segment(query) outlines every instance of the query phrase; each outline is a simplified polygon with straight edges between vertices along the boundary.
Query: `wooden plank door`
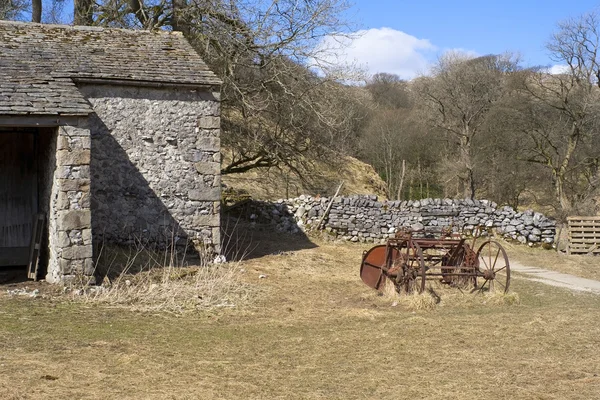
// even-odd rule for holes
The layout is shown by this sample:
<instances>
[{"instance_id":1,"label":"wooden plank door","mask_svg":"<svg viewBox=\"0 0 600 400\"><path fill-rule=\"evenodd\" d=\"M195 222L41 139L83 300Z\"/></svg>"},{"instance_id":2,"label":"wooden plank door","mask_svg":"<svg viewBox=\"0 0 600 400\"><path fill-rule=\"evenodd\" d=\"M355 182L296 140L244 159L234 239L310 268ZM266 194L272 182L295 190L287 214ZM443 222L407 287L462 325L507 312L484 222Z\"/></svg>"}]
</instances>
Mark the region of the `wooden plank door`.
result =
<instances>
[{"instance_id":1,"label":"wooden plank door","mask_svg":"<svg viewBox=\"0 0 600 400\"><path fill-rule=\"evenodd\" d=\"M35 134L28 132L0 132L0 265L27 265L29 257L29 249L33 231L34 217L38 210L37 177L35 139Z\"/></svg>"}]
</instances>

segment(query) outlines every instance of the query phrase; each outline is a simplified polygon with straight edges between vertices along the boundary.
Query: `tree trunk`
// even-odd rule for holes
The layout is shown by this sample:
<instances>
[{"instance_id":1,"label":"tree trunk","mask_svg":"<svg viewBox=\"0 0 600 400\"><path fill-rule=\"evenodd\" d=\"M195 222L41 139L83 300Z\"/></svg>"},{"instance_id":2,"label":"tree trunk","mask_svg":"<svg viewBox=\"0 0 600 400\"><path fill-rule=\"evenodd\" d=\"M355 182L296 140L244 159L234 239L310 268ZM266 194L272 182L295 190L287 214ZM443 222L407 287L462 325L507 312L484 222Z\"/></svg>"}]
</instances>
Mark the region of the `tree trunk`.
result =
<instances>
[{"instance_id":1,"label":"tree trunk","mask_svg":"<svg viewBox=\"0 0 600 400\"><path fill-rule=\"evenodd\" d=\"M571 209L572 205L565 192L564 187L564 182L565 178L563 174L558 171L555 174L555 189L556 197L560 205L561 209L564 213L569 213Z\"/></svg>"},{"instance_id":2,"label":"tree trunk","mask_svg":"<svg viewBox=\"0 0 600 400\"><path fill-rule=\"evenodd\" d=\"M191 31L189 24L184 17L183 14L188 5L186 0L173 0L172 3L173 12L172 27L174 31L178 31L183 33L186 38L189 38Z\"/></svg>"},{"instance_id":3,"label":"tree trunk","mask_svg":"<svg viewBox=\"0 0 600 400\"><path fill-rule=\"evenodd\" d=\"M460 153L460 162L465 171L464 178L460 180L462 180L464 197L467 198L474 199L475 195L475 187L474 174L472 162L471 151L471 143L469 137L465 135L466 136L461 138L459 151ZM468 129L467 134L468 136Z\"/></svg>"},{"instance_id":4,"label":"tree trunk","mask_svg":"<svg viewBox=\"0 0 600 400\"><path fill-rule=\"evenodd\" d=\"M577 126L575 124L571 130L568 140L566 151L560 166L553 171L554 177L555 194L563 213L569 213L572 208L572 204L565 191L565 182L568 169L570 165L570 161L577 147L580 136L580 132Z\"/></svg>"},{"instance_id":5,"label":"tree trunk","mask_svg":"<svg viewBox=\"0 0 600 400\"><path fill-rule=\"evenodd\" d=\"M42 0L32 0L32 22L39 23L41 23L42 9Z\"/></svg>"},{"instance_id":6,"label":"tree trunk","mask_svg":"<svg viewBox=\"0 0 600 400\"><path fill-rule=\"evenodd\" d=\"M402 200L401 196L404 182L406 166L406 162L403 158L402 163L402 170L400 180L398 187L397 193L396 200Z\"/></svg>"}]
</instances>

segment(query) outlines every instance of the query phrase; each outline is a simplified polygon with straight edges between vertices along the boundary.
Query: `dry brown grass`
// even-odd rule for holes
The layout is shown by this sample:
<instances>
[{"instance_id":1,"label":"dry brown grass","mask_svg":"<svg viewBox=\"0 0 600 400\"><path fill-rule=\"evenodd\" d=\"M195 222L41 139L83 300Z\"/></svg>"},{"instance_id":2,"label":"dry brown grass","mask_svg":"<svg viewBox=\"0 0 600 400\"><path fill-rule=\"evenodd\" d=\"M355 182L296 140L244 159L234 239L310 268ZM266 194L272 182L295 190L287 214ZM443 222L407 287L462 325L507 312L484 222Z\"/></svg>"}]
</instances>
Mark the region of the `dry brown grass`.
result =
<instances>
[{"instance_id":1,"label":"dry brown grass","mask_svg":"<svg viewBox=\"0 0 600 400\"><path fill-rule=\"evenodd\" d=\"M247 192L255 199L274 199L296 197L303 194L330 196L334 194L340 182L345 181L341 193L345 195L366 194L377 194L383 199L385 195L385 184L371 166L352 157L344 156L338 159L327 162L319 161L312 161L313 167L309 170L303 171L304 181L302 180L290 170L279 170L274 168L267 170L253 170L240 174L224 175L222 179L223 183L230 187Z\"/></svg>"},{"instance_id":2,"label":"dry brown grass","mask_svg":"<svg viewBox=\"0 0 600 400\"><path fill-rule=\"evenodd\" d=\"M163 250L153 250L144 246L139 240L132 247L114 246L105 246L101 249L96 268L99 276L104 277L99 286L87 286L87 278L76 279L64 288L60 296L55 289L50 295L56 298L79 302L116 307L123 307L133 311L181 313L218 308L244 306L249 299L252 288L243 279L243 270L239 262L215 263L205 257L194 256L191 261L187 249L177 249L173 246Z\"/></svg>"},{"instance_id":3,"label":"dry brown grass","mask_svg":"<svg viewBox=\"0 0 600 400\"><path fill-rule=\"evenodd\" d=\"M230 308L179 315L108 308L97 303L85 304L50 300L0 297L0 398L7 399L98 399L483 399L594 399L600 390L600 299L594 295L575 293L516 278L512 283L513 295L475 296L431 282L431 287L442 299L435 307L430 305L431 294L407 296L381 295L362 284L357 273L363 246L318 242L319 247L271 254L242 262L244 281L257 288L252 302L242 308ZM262 244L274 249L278 240L290 240L284 235L265 237Z\"/></svg>"},{"instance_id":4,"label":"dry brown grass","mask_svg":"<svg viewBox=\"0 0 600 400\"><path fill-rule=\"evenodd\" d=\"M75 286L70 288L64 293L70 300L83 302L89 304L95 303L115 307L124 307L134 311L182 313L225 307L237 307L244 306L250 297L251 287L246 283L242 281L242 270L237 262L232 264L219 264L189 267L171 267L157 268L135 274L122 274L109 284L95 287L85 287Z\"/></svg>"}]
</instances>

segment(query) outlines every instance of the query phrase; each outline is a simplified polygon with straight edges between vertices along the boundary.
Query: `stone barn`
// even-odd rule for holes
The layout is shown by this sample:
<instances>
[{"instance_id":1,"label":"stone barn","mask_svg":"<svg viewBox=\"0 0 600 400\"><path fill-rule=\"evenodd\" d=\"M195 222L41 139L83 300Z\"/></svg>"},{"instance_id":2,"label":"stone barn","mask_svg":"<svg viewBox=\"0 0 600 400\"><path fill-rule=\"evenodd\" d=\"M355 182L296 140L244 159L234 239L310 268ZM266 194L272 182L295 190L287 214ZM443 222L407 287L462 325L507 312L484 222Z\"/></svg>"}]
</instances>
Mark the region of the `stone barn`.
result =
<instances>
[{"instance_id":1,"label":"stone barn","mask_svg":"<svg viewBox=\"0 0 600 400\"><path fill-rule=\"evenodd\" d=\"M181 34L173 32L156 32L33 24L0 21L0 267L29 266L31 277L44 277L53 283L80 275L92 277L94 273L94 256L105 243L130 244L138 242L148 246L190 245L198 251L220 252L220 82Z\"/></svg>"}]
</instances>

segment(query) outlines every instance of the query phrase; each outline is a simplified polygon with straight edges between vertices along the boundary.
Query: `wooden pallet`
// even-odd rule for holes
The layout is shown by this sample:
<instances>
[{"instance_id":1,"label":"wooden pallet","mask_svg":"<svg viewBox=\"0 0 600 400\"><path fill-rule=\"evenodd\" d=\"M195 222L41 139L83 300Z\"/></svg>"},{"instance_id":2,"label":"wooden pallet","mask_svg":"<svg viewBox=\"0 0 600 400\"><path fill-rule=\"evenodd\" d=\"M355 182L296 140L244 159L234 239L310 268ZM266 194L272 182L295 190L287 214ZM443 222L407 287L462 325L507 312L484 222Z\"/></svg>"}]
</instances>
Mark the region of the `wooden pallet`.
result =
<instances>
[{"instance_id":1,"label":"wooden pallet","mask_svg":"<svg viewBox=\"0 0 600 400\"><path fill-rule=\"evenodd\" d=\"M567 248L567 254L600 255L600 217L587 217L575 216L573 217L568 217L568 236L569 244Z\"/></svg>"}]
</instances>

